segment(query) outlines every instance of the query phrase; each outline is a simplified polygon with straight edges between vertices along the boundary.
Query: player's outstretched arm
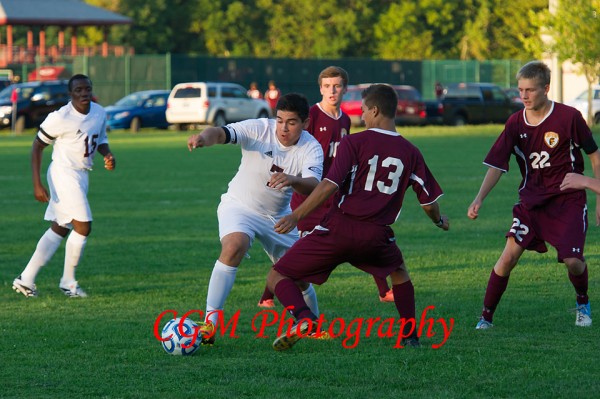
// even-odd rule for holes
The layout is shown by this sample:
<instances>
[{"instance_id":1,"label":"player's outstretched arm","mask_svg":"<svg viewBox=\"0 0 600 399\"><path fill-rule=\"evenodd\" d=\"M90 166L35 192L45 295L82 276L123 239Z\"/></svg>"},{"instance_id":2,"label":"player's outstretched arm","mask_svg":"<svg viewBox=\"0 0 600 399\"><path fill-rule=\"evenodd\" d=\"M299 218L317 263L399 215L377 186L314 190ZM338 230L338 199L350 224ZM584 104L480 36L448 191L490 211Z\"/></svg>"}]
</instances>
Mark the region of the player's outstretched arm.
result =
<instances>
[{"instance_id":1,"label":"player's outstretched arm","mask_svg":"<svg viewBox=\"0 0 600 399\"><path fill-rule=\"evenodd\" d=\"M449 224L449 218L445 215L440 214L439 203L435 202L427 205L422 205L422 207L425 212L435 225L445 231L449 230L450 225Z\"/></svg>"},{"instance_id":2,"label":"player's outstretched arm","mask_svg":"<svg viewBox=\"0 0 600 399\"><path fill-rule=\"evenodd\" d=\"M44 186L41 181L40 173L43 154L43 150L48 146L36 137L32 145L31 160L32 177L34 192L34 196L38 202L48 202L50 198L49 192Z\"/></svg>"},{"instance_id":3,"label":"player's outstretched arm","mask_svg":"<svg viewBox=\"0 0 600 399\"><path fill-rule=\"evenodd\" d=\"M567 173L560 186L561 191L570 190L568 189L579 190L583 190L588 189L595 192L595 193L600 194L600 180L590 177L575 173Z\"/></svg>"},{"instance_id":4,"label":"player's outstretched arm","mask_svg":"<svg viewBox=\"0 0 600 399\"><path fill-rule=\"evenodd\" d=\"M587 154L591 162L593 172L596 179L600 179L600 150L597 150L592 153ZM600 197L600 193L596 192L596 226L600 226Z\"/></svg>"},{"instance_id":5,"label":"player's outstretched arm","mask_svg":"<svg viewBox=\"0 0 600 399\"><path fill-rule=\"evenodd\" d=\"M476 219L484 199L486 198L489 193L497 183L502 175L502 171L498 169L490 167L486 173L478 194L469 207L467 212L467 216L472 219Z\"/></svg>"},{"instance_id":6,"label":"player's outstretched arm","mask_svg":"<svg viewBox=\"0 0 600 399\"><path fill-rule=\"evenodd\" d=\"M215 144L224 144L226 140L226 136L225 131L222 127L211 127L204 129L201 133L190 136L188 140L187 144L189 151L191 151L196 148L207 147L211 146Z\"/></svg>"},{"instance_id":7,"label":"player's outstretched arm","mask_svg":"<svg viewBox=\"0 0 600 399\"><path fill-rule=\"evenodd\" d=\"M278 234L285 234L292 230L296 226L298 221L302 219L309 214L315 209L317 208L338 190L338 186L334 183L328 180L322 180L301 205L290 214L282 218L275 224L274 229Z\"/></svg>"},{"instance_id":8,"label":"player's outstretched arm","mask_svg":"<svg viewBox=\"0 0 600 399\"><path fill-rule=\"evenodd\" d=\"M108 144L102 144L98 146L98 151L104 158L104 165L107 170L114 170L116 167L116 160L110 149Z\"/></svg>"},{"instance_id":9,"label":"player's outstretched arm","mask_svg":"<svg viewBox=\"0 0 600 399\"><path fill-rule=\"evenodd\" d=\"M281 172L277 172L272 174L269 181L266 185L274 189L281 189L290 186L297 192L304 195L309 195L319 183L318 179L314 177L307 177L305 178L298 176L289 175Z\"/></svg>"}]
</instances>

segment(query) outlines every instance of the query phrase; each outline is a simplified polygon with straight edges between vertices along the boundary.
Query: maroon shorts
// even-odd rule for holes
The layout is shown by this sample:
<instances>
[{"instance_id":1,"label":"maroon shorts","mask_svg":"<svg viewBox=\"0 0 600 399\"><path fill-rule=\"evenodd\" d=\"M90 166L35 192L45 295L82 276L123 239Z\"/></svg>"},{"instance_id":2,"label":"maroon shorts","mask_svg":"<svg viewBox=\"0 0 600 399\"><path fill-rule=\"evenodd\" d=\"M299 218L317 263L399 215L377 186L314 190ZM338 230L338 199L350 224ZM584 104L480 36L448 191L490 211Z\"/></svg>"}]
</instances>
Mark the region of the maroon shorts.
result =
<instances>
[{"instance_id":1,"label":"maroon shorts","mask_svg":"<svg viewBox=\"0 0 600 399\"><path fill-rule=\"evenodd\" d=\"M372 275L383 278L401 267L403 263L402 253L396 244L394 233L391 227L376 225L372 223L352 219L338 212L330 212L321 222L321 226L297 241L275 265L274 269L283 275L294 279L319 284L324 283L335 268L339 265L346 262Z\"/></svg>"},{"instance_id":2,"label":"maroon shorts","mask_svg":"<svg viewBox=\"0 0 600 399\"><path fill-rule=\"evenodd\" d=\"M506 237L514 237L516 243L527 250L534 250L541 253L547 252L546 242L556 248L559 263L566 258L576 258L584 261L584 247L588 223L587 218L587 208L584 200L576 196L560 196L551 200L543 206L527 210L521 203L515 205L513 209L513 223Z\"/></svg>"}]
</instances>

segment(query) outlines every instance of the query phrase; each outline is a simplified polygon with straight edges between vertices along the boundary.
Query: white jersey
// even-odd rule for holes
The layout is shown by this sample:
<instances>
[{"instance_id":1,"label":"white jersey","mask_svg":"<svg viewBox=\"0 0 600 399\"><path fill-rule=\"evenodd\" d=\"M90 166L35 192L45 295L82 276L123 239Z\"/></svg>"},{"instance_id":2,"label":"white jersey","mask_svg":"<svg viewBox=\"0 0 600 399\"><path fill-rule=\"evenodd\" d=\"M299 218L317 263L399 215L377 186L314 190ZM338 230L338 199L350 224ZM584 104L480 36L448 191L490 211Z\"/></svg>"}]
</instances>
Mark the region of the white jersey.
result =
<instances>
[{"instance_id":1,"label":"white jersey","mask_svg":"<svg viewBox=\"0 0 600 399\"><path fill-rule=\"evenodd\" d=\"M68 104L49 114L40 127L37 137L46 144L53 144L52 161L62 166L74 169L91 169L93 165L93 157L99 145L108 143L106 132L106 114L104 108L94 102L90 103L90 110L88 114L81 114L74 107L70 101Z\"/></svg>"},{"instance_id":2,"label":"white jersey","mask_svg":"<svg viewBox=\"0 0 600 399\"><path fill-rule=\"evenodd\" d=\"M261 214L277 218L290 213L290 201L293 189L289 186L282 189L272 189L266 185L273 173L279 172L304 178L313 177L320 181L322 177L323 163L323 152L319 143L313 136L306 131L302 131L299 140L295 145L287 147L282 145L277 138L275 119L255 119L227 125L225 128L229 130L231 136L230 143L240 145L242 149L242 158L238 171L229 184L227 193L223 195Z\"/></svg>"}]
</instances>

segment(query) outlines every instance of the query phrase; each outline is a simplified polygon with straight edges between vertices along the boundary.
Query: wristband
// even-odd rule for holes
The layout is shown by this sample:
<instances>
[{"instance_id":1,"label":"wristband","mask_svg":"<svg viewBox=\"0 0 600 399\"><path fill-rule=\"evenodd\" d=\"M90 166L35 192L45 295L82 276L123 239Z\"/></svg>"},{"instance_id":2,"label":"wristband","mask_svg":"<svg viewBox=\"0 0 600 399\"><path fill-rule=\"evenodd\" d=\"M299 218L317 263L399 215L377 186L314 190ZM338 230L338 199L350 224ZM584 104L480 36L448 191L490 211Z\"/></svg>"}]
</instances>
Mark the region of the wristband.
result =
<instances>
[{"instance_id":1,"label":"wristband","mask_svg":"<svg viewBox=\"0 0 600 399\"><path fill-rule=\"evenodd\" d=\"M435 222L435 224L437 227L441 227L443 224L444 223L442 217L439 218L441 219L437 222Z\"/></svg>"}]
</instances>

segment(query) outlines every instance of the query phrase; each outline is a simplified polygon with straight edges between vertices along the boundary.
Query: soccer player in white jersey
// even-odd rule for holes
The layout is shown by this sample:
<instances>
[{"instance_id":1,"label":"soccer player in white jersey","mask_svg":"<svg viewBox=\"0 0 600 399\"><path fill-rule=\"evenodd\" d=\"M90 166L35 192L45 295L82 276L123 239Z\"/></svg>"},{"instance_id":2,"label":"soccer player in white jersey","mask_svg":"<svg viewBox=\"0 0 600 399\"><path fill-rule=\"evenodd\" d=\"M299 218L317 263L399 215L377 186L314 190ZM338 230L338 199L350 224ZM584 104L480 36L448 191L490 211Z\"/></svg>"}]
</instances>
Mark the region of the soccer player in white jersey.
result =
<instances>
[{"instance_id":1,"label":"soccer player in white jersey","mask_svg":"<svg viewBox=\"0 0 600 399\"><path fill-rule=\"evenodd\" d=\"M220 255L214 266L208 288L205 321L201 327L204 337L203 343L211 345L214 341L214 330L227 297L232 289L238 267L255 239L259 240L273 264L287 251L298 238L297 229L282 235L276 233L273 228L276 221L291 212L290 205L292 191L309 194L321 179L323 167L323 152L318 141L305 130L309 122L309 103L303 95L291 93L281 97L277 104L275 119L254 119L219 127L210 127L188 139L188 150L220 144L236 144L242 147L242 159L237 173L229 184L227 193L223 194L218 208L219 232L222 247ZM311 284L299 283L311 311L318 313L316 294Z\"/></svg>"},{"instance_id":2,"label":"soccer player in white jersey","mask_svg":"<svg viewBox=\"0 0 600 399\"><path fill-rule=\"evenodd\" d=\"M49 115L42 124L33 143L31 160L34 195L37 201L49 203L44 218L51 222L51 226L40 239L33 255L24 270L13 282L13 288L27 297L37 297L35 281L38 272L52 257L64 238L68 235L65 253L64 272L59 284L60 289L67 297L78 298L87 296L75 279L75 270L82 256L87 238L91 231L92 213L87 199L88 183L88 172L92 169L93 159L96 151L103 155L105 169L113 170L116 164L115 159L110 150L106 133L106 114L101 106L92 102L92 82L86 75L76 74L69 80L68 85L71 102ZM40 173L43 151L49 145L53 145L52 159L47 172L48 190L41 182Z\"/></svg>"}]
</instances>

